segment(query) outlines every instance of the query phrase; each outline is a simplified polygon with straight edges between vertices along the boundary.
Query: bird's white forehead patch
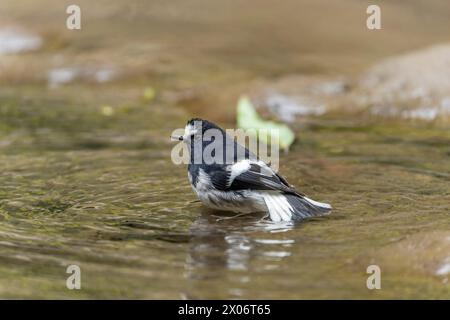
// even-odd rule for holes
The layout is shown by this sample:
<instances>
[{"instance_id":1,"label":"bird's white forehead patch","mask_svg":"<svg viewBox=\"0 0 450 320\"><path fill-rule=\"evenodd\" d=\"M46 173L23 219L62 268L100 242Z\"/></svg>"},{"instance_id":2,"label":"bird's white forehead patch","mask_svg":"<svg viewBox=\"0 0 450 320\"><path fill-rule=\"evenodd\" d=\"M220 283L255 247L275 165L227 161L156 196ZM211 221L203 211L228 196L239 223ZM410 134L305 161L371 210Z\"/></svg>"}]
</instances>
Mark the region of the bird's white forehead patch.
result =
<instances>
[{"instance_id":1,"label":"bird's white forehead patch","mask_svg":"<svg viewBox=\"0 0 450 320\"><path fill-rule=\"evenodd\" d=\"M185 137L188 137L192 135L197 133L198 131L199 130L195 128L194 125L190 124L187 124L185 128Z\"/></svg>"}]
</instances>

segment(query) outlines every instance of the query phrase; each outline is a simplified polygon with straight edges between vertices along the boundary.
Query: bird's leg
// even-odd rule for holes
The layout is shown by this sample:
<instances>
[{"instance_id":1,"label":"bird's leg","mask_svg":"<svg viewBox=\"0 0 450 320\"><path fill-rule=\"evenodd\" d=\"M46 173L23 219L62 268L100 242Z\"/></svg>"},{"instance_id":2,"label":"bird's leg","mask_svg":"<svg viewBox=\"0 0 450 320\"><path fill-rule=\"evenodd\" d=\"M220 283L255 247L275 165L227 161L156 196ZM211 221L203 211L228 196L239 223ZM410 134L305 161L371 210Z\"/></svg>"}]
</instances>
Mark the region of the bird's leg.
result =
<instances>
[{"instance_id":1,"label":"bird's leg","mask_svg":"<svg viewBox=\"0 0 450 320\"><path fill-rule=\"evenodd\" d=\"M268 213L267 213L257 222L262 222L263 221L271 215Z\"/></svg>"}]
</instances>

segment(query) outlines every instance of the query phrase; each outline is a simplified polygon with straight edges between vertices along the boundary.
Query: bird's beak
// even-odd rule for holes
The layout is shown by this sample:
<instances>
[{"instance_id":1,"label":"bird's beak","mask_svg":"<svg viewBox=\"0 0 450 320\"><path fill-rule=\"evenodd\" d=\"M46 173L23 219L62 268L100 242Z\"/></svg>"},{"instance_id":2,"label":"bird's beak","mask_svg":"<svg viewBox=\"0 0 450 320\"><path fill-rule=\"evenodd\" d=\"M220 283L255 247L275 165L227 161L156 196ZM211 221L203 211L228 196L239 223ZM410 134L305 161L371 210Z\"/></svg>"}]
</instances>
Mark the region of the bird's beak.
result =
<instances>
[{"instance_id":1,"label":"bird's beak","mask_svg":"<svg viewBox=\"0 0 450 320\"><path fill-rule=\"evenodd\" d=\"M183 141L184 137L183 139L183 136L171 136L170 139L171 137L171 141Z\"/></svg>"}]
</instances>

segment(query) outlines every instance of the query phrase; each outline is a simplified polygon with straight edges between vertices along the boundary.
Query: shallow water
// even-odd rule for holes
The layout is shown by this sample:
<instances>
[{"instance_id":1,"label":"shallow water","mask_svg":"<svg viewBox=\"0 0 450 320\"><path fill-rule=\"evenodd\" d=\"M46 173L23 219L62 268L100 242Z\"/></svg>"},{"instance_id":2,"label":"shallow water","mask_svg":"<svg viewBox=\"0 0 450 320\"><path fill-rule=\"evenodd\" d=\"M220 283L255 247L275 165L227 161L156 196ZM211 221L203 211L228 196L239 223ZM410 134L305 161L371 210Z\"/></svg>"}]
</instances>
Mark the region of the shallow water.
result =
<instances>
[{"instance_id":1,"label":"shallow water","mask_svg":"<svg viewBox=\"0 0 450 320\"><path fill-rule=\"evenodd\" d=\"M136 12L123 18L118 13L123 5L89 6L84 32L75 35L60 31L50 18L65 8L49 5L48 11L37 13L31 4L18 6L12 1L3 2L10 5L8 17L44 34L43 50L22 56L0 57L5 68L0 77L0 298L251 298L286 299L317 298L450 298L449 277L450 241L450 133L447 127L426 122L379 118L363 112L337 112L309 118L292 125L298 137L289 154L281 155L280 172L297 188L315 200L333 204L332 215L295 224L276 224L262 220L259 214L238 217L205 209L196 199L188 183L186 168L171 163L169 135L194 114L225 121L232 119L237 97L251 87L248 83L260 77L268 84L281 75L348 72L358 71L380 57L448 38L448 19L445 14L446 1L425 8L434 21L424 26L415 24L416 13L425 11L420 0L407 10L389 4L386 13L399 13L396 21L406 27L367 38L365 29L358 29L365 6L351 1L344 8L334 1L326 12L314 1L290 2L274 9L267 1L257 13L251 6L235 11L240 2L209 2L209 10L200 10L206 3L198 0L180 9L155 1L149 10L140 10L145 2L134 1ZM117 80L100 84L85 77L49 89L47 82L48 70L68 67L118 67ZM72 264L80 265L82 290L66 289L66 267ZM368 290L366 268L375 263L382 271L382 290ZM336 28L308 27L312 22L331 21ZM148 86L156 88L157 99L142 98ZM339 23L338 15L348 18L349 25ZM223 127L232 128L234 123L220 122ZM291 29L299 30L298 37L292 37ZM297 15L307 7L310 14ZM405 36L420 29L412 39ZM339 34L348 35L344 43Z\"/></svg>"},{"instance_id":2,"label":"shallow water","mask_svg":"<svg viewBox=\"0 0 450 320\"><path fill-rule=\"evenodd\" d=\"M331 216L312 220L295 225L261 221L261 215L237 217L204 209L196 199L187 181L186 168L175 166L170 160L171 145L167 138L174 127L182 126L187 115L179 109L168 111L165 105L135 103L123 111L118 107L114 116L105 116L95 107L66 104L64 110L46 108L51 101L43 99L32 103L14 100L2 100L3 124L11 129L3 131L0 182L0 295L5 298L31 297L50 298L76 297L83 298L449 298L448 275L436 275L437 270L445 263L449 253L450 153L450 134L448 130L417 124L392 122L381 124L362 118L359 123L322 118L297 127L299 140L288 155L282 155L280 172L303 192L318 200L330 202L335 208ZM82 291L70 291L65 288L66 266L78 264L82 271ZM366 288L366 267L378 263L382 271L382 290L370 291ZM37 122L50 123L57 118L59 125L35 128ZM21 130L12 130L17 116L20 116ZM64 126L71 121L80 121L79 127ZM95 127L83 127L83 123L96 123Z\"/></svg>"}]
</instances>

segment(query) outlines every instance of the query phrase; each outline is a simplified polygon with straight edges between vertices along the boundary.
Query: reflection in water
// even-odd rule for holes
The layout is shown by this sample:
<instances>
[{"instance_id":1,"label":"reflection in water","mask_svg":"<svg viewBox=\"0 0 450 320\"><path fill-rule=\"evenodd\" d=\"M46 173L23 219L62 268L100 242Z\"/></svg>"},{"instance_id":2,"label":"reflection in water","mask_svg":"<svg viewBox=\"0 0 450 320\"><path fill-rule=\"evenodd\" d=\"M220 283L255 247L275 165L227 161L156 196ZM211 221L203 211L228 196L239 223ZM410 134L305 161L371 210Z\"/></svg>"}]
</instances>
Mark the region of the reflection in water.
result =
<instances>
[{"instance_id":1,"label":"reflection in water","mask_svg":"<svg viewBox=\"0 0 450 320\"><path fill-rule=\"evenodd\" d=\"M212 212L205 212L191 225L190 232L192 237L191 246L187 256L185 267L185 277L189 283L187 291L182 295L187 298L201 298L206 296L211 297L210 292L215 292L214 298L238 298L242 297L247 287L257 277L264 276L265 272L276 270L282 266L281 262L292 254L290 247L294 244L294 240L286 238L287 232L293 228L293 223L275 224L269 221L262 221L260 216L251 215L227 219L219 219ZM279 232L285 232L280 240Z\"/></svg>"}]
</instances>

